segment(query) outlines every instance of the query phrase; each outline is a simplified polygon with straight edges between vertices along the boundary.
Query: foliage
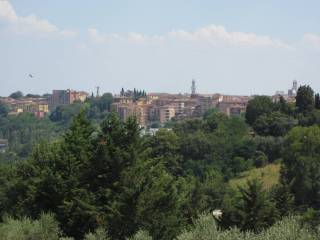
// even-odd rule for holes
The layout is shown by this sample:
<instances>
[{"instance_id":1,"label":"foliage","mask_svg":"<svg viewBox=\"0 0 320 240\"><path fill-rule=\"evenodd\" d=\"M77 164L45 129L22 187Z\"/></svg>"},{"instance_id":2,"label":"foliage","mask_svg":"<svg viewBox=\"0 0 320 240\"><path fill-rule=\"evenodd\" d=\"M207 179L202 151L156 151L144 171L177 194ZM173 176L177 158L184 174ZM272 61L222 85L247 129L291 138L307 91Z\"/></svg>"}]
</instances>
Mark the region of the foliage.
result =
<instances>
[{"instance_id":1,"label":"foliage","mask_svg":"<svg viewBox=\"0 0 320 240\"><path fill-rule=\"evenodd\" d=\"M319 234L320 234L320 211L312 208L309 208L303 213L302 218L302 222L305 227L307 227L316 232Z\"/></svg>"},{"instance_id":2,"label":"foliage","mask_svg":"<svg viewBox=\"0 0 320 240\"><path fill-rule=\"evenodd\" d=\"M250 170L243 172L238 176L234 178L229 181L229 186L235 189L239 186L244 187L246 184L248 180L252 180L256 178L260 178L263 183L264 189L269 189L273 187L279 183L280 173L280 164L269 164L262 168L254 168Z\"/></svg>"},{"instance_id":3,"label":"foliage","mask_svg":"<svg viewBox=\"0 0 320 240\"><path fill-rule=\"evenodd\" d=\"M273 137L283 136L292 128L298 124L298 121L282 113L278 112L270 112L272 113L262 115L255 121L253 125L253 129L260 135L265 136L275 136Z\"/></svg>"},{"instance_id":4,"label":"foliage","mask_svg":"<svg viewBox=\"0 0 320 240\"><path fill-rule=\"evenodd\" d=\"M18 92L15 92L9 95L10 98L19 99L21 99L23 97L23 93L20 91L16 91Z\"/></svg>"},{"instance_id":5,"label":"foliage","mask_svg":"<svg viewBox=\"0 0 320 240\"><path fill-rule=\"evenodd\" d=\"M294 197L292 193L291 192L290 187L287 183L283 182L274 186L271 192L272 197L275 203L275 206L280 217L288 216L294 212Z\"/></svg>"},{"instance_id":6,"label":"foliage","mask_svg":"<svg viewBox=\"0 0 320 240\"><path fill-rule=\"evenodd\" d=\"M300 86L297 92L296 101L296 109L298 113L305 113L309 112L313 110L315 106L315 103L314 92L310 86L306 85L302 86Z\"/></svg>"},{"instance_id":7,"label":"foliage","mask_svg":"<svg viewBox=\"0 0 320 240\"><path fill-rule=\"evenodd\" d=\"M314 233L306 228L301 227L300 223L298 218L292 217L288 217L277 223L273 226L259 233L255 234L251 232L241 232L236 228L231 229L227 230L220 230L214 220L212 216L208 215L201 215L198 219L194 221L193 227L189 230L186 230L177 237L176 240L216 240L220 239L229 240L264 240L268 239L281 240L298 240L302 239L307 240L315 240L320 237Z\"/></svg>"},{"instance_id":8,"label":"foliage","mask_svg":"<svg viewBox=\"0 0 320 240\"><path fill-rule=\"evenodd\" d=\"M84 104L77 103L57 108L48 119L37 119L29 114L1 118L0 134L11 142L10 151L0 157L7 156L16 152L23 161L0 163L0 216L9 215L15 217L25 216L34 219L39 218L43 212L51 212L55 215L63 233L76 239L112 239L123 240L129 237L133 239L194 239L213 239L217 236L223 239L263 239L262 236L284 236L286 227L292 230L292 239L302 236L314 237L307 227L298 227L296 218L288 218L268 229L277 219L295 214L309 206L319 210L319 152L320 132L319 127L297 127L290 130L296 124L302 125L304 120L307 126L318 122L318 110L295 114L287 102L273 103L268 97L260 96L253 99L250 104L247 120L258 134L254 134L243 118L229 117L214 110L208 111L203 118L171 122L172 129L161 129L154 136L142 135L135 119L131 118L124 122L114 113L110 113L111 95L106 94L101 97L88 99ZM214 222L208 222L209 216L203 215L197 224L204 224L202 228L190 228L189 224L201 213L207 213L215 209L223 209L222 225L229 230L219 230ZM308 214L310 225L317 225L316 214ZM280 162L283 158L280 182L280 164L268 164L274 162ZM40 141L43 137L48 140Z\"/></svg>"},{"instance_id":9,"label":"foliage","mask_svg":"<svg viewBox=\"0 0 320 240\"><path fill-rule=\"evenodd\" d=\"M0 101L0 117L6 117L9 111L9 107L5 104Z\"/></svg>"},{"instance_id":10,"label":"foliage","mask_svg":"<svg viewBox=\"0 0 320 240\"><path fill-rule=\"evenodd\" d=\"M69 105L63 105L57 106L57 108L51 112L50 116L49 116L51 121L55 122L59 122L63 124L64 125L68 126L68 125L75 116L78 115L83 107L83 106L81 103L77 102Z\"/></svg>"},{"instance_id":11,"label":"foliage","mask_svg":"<svg viewBox=\"0 0 320 240\"><path fill-rule=\"evenodd\" d=\"M315 107L316 109L320 109L320 96L318 92L315 96Z\"/></svg>"},{"instance_id":12,"label":"foliage","mask_svg":"<svg viewBox=\"0 0 320 240\"><path fill-rule=\"evenodd\" d=\"M99 228L93 233L89 233L85 235L84 240L109 240L108 236L107 235L107 234L103 228Z\"/></svg>"},{"instance_id":13,"label":"foliage","mask_svg":"<svg viewBox=\"0 0 320 240\"><path fill-rule=\"evenodd\" d=\"M59 240L61 235L60 229L59 228L58 223L51 214L42 214L40 218L37 220L32 221L31 219L27 218L23 218L20 220L16 220L12 218L5 218L3 223L0 224L0 240L37 240L35 239L44 240Z\"/></svg>"},{"instance_id":14,"label":"foliage","mask_svg":"<svg viewBox=\"0 0 320 240\"><path fill-rule=\"evenodd\" d=\"M120 96L132 97L135 100L137 100L142 97L146 97L146 92L143 90L137 90L135 87L133 91L132 90L128 90L126 91L122 88L120 92Z\"/></svg>"},{"instance_id":15,"label":"foliage","mask_svg":"<svg viewBox=\"0 0 320 240\"><path fill-rule=\"evenodd\" d=\"M152 240L152 238L149 234L148 232L141 230L139 230L133 237L128 239L129 240Z\"/></svg>"},{"instance_id":16,"label":"foliage","mask_svg":"<svg viewBox=\"0 0 320 240\"><path fill-rule=\"evenodd\" d=\"M256 136L252 139L252 143L248 143L251 144L253 149L255 145L255 151L259 151L264 153L268 158L269 162L273 162L278 159L282 158L282 151L283 141L284 143L283 137L261 136ZM251 159L253 155L252 154Z\"/></svg>"},{"instance_id":17,"label":"foliage","mask_svg":"<svg viewBox=\"0 0 320 240\"><path fill-rule=\"evenodd\" d=\"M224 227L232 226L233 222L244 231L251 231L258 232L270 226L275 222L276 218L276 211L275 206L270 197L263 189L263 185L261 181L257 179L253 179L252 181L248 181L246 188L242 187L239 187L239 193L240 193L238 202L234 208L229 209L229 206L225 206L223 210L224 213L222 218L221 223Z\"/></svg>"},{"instance_id":18,"label":"foliage","mask_svg":"<svg viewBox=\"0 0 320 240\"><path fill-rule=\"evenodd\" d=\"M304 114L300 114L297 116L299 123L300 126L309 126L316 125L314 124L320 125L320 111L319 109L315 109L310 112L308 112Z\"/></svg>"},{"instance_id":19,"label":"foliage","mask_svg":"<svg viewBox=\"0 0 320 240\"><path fill-rule=\"evenodd\" d=\"M320 164L319 160L320 154L320 127L316 126L310 127L297 127L291 130L285 139L283 155L283 166L282 177L283 181L290 184L291 190L295 197L296 203L299 205L306 205L317 208L320 207L319 203L320 183L319 179L320 169Z\"/></svg>"},{"instance_id":20,"label":"foliage","mask_svg":"<svg viewBox=\"0 0 320 240\"><path fill-rule=\"evenodd\" d=\"M11 152L18 157L23 159L28 157L32 151L33 146L41 140L44 139L50 140L55 138L60 135L60 129L52 123L47 119L38 119L32 114L28 113L24 113L17 116L9 116L5 118L0 118L0 138L8 139L9 145L9 152Z\"/></svg>"},{"instance_id":21,"label":"foliage","mask_svg":"<svg viewBox=\"0 0 320 240\"><path fill-rule=\"evenodd\" d=\"M247 106L246 113L245 117L248 124L253 125L260 115L271 113L274 109L275 107L270 97L264 96L256 96L251 100L249 101Z\"/></svg>"}]
</instances>

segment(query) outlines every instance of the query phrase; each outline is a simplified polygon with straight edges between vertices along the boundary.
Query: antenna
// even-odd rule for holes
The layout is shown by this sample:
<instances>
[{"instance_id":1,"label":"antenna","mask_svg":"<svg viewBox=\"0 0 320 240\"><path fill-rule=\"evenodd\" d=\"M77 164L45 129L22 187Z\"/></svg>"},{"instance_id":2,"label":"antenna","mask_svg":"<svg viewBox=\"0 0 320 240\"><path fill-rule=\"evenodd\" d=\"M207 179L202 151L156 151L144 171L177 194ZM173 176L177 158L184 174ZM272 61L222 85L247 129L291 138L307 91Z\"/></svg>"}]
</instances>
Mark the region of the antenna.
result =
<instances>
[{"instance_id":1,"label":"antenna","mask_svg":"<svg viewBox=\"0 0 320 240\"><path fill-rule=\"evenodd\" d=\"M100 87L98 86L94 87L96 88L96 97L99 97L99 93Z\"/></svg>"}]
</instances>

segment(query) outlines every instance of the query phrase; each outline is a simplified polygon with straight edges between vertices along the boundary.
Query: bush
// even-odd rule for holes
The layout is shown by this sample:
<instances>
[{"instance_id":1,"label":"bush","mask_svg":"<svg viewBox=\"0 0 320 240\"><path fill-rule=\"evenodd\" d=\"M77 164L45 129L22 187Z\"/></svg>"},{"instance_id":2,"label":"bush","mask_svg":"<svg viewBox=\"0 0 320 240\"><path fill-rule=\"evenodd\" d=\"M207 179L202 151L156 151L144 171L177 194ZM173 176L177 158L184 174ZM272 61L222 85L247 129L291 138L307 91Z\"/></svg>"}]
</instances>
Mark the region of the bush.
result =
<instances>
[{"instance_id":1,"label":"bush","mask_svg":"<svg viewBox=\"0 0 320 240\"><path fill-rule=\"evenodd\" d=\"M51 214L42 214L39 220L32 220L28 218L24 218L20 220L16 220L10 217L4 219L4 222L0 226L0 240L59 240L61 233L59 228L58 223Z\"/></svg>"},{"instance_id":2,"label":"bush","mask_svg":"<svg viewBox=\"0 0 320 240\"><path fill-rule=\"evenodd\" d=\"M277 223L269 229L265 230L258 234L255 234L251 232L242 232L236 228L231 229L223 231L219 230L216 223L214 219L211 215L202 215L194 222L194 226L190 230L186 230L177 237L176 240L231 240L266 240L270 239L275 240L314 240L319 239L320 236L315 234L307 229L302 227L298 218L296 217L288 217Z\"/></svg>"},{"instance_id":3,"label":"bush","mask_svg":"<svg viewBox=\"0 0 320 240\"><path fill-rule=\"evenodd\" d=\"M109 239L105 230L101 228L98 228L94 233L90 233L86 234L84 240L109 240Z\"/></svg>"},{"instance_id":4,"label":"bush","mask_svg":"<svg viewBox=\"0 0 320 240\"><path fill-rule=\"evenodd\" d=\"M152 240L152 238L147 231L139 230L141 231L138 231L132 238L126 239L129 240Z\"/></svg>"}]
</instances>

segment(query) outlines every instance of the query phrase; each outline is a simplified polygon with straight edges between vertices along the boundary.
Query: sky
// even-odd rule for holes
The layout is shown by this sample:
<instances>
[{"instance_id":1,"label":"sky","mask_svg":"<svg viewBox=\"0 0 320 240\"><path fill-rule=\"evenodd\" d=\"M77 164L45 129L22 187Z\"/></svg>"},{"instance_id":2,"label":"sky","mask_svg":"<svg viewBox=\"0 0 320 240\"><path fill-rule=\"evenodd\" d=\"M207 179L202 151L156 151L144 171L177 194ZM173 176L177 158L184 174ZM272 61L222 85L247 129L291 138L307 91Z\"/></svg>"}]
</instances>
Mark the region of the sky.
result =
<instances>
[{"instance_id":1,"label":"sky","mask_svg":"<svg viewBox=\"0 0 320 240\"><path fill-rule=\"evenodd\" d=\"M287 91L295 78L300 85L309 84L316 92L320 91L320 0L314 0L194 0L36 0L0 0L0 96L6 96L15 91L19 90L25 93L46 93L56 89L67 89L84 90L91 93L98 85L102 92L118 93L122 87L126 89L143 89L149 92L189 93L192 79L196 80L198 93L218 93L244 95L261 94L272 94L279 90Z\"/></svg>"}]
</instances>

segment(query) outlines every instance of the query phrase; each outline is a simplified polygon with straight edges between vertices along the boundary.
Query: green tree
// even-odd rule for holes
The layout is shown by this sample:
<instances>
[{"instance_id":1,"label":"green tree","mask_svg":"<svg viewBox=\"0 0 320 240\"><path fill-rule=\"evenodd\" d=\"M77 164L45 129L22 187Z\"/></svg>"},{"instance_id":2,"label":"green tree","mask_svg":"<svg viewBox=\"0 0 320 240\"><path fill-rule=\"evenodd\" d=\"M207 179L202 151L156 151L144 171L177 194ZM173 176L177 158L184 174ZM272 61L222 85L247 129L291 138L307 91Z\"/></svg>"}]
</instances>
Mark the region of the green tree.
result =
<instances>
[{"instance_id":1,"label":"green tree","mask_svg":"<svg viewBox=\"0 0 320 240\"><path fill-rule=\"evenodd\" d=\"M16 91L18 92L15 92L9 95L10 98L19 99L23 98L23 93L20 91Z\"/></svg>"},{"instance_id":2,"label":"green tree","mask_svg":"<svg viewBox=\"0 0 320 240\"><path fill-rule=\"evenodd\" d=\"M9 111L9 107L5 104L0 101L0 117L6 117Z\"/></svg>"},{"instance_id":3,"label":"green tree","mask_svg":"<svg viewBox=\"0 0 320 240\"><path fill-rule=\"evenodd\" d=\"M315 124L320 125L320 109L315 109L305 114L300 114L298 115L299 125L302 126L311 126Z\"/></svg>"},{"instance_id":4,"label":"green tree","mask_svg":"<svg viewBox=\"0 0 320 240\"><path fill-rule=\"evenodd\" d=\"M320 189L320 164L319 160L320 156L320 127L316 126L310 127L296 127L289 132L285 139L283 154L283 168L281 176L285 182L290 183L291 190L294 195L296 203L299 205L305 205L317 208L320 207L319 197Z\"/></svg>"},{"instance_id":5,"label":"green tree","mask_svg":"<svg viewBox=\"0 0 320 240\"><path fill-rule=\"evenodd\" d=\"M280 96L279 100L280 101L276 103L276 109L280 112L287 115L292 115L294 113L294 109L291 104L290 104L285 100L283 96Z\"/></svg>"},{"instance_id":6,"label":"green tree","mask_svg":"<svg viewBox=\"0 0 320 240\"><path fill-rule=\"evenodd\" d=\"M315 107L316 109L320 109L320 96L318 92L315 96Z\"/></svg>"},{"instance_id":7,"label":"green tree","mask_svg":"<svg viewBox=\"0 0 320 240\"><path fill-rule=\"evenodd\" d=\"M268 158L269 162L272 162L282 157L282 147L284 143L284 141L283 137L263 136L256 136L253 138L254 144L256 147L255 151L259 151L264 153ZM254 154L249 158L253 158L256 152L254 152Z\"/></svg>"},{"instance_id":8,"label":"green tree","mask_svg":"<svg viewBox=\"0 0 320 240\"><path fill-rule=\"evenodd\" d=\"M150 149L152 158L156 158L163 162L169 172L177 176L182 174L182 168L181 170L182 162L182 156L178 153L180 153L180 138L172 131L165 129L160 129L155 135L148 140L147 145Z\"/></svg>"},{"instance_id":9,"label":"green tree","mask_svg":"<svg viewBox=\"0 0 320 240\"><path fill-rule=\"evenodd\" d=\"M289 130L298 124L298 121L293 118L279 112L270 112L272 113L262 115L254 122L253 127L256 132L260 135L267 136L271 135L276 137L280 136L284 136Z\"/></svg>"},{"instance_id":10,"label":"green tree","mask_svg":"<svg viewBox=\"0 0 320 240\"><path fill-rule=\"evenodd\" d=\"M270 226L275 222L276 218L276 213L275 206L270 197L265 191L260 180L256 179L247 182L247 188L239 187L240 195L237 199L238 203L235 204L235 208L229 209L223 216L222 223L225 225L234 224L241 228L241 230L246 231L251 231L258 232L263 230Z\"/></svg>"},{"instance_id":11,"label":"green tree","mask_svg":"<svg viewBox=\"0 0 320 240\"><path fill-rule=\"evenodd\" d=\"M248 124L253 125L254 123L258 118L260 116L264 114L267 114L273 111L275 107L270 97L266 96L257 96L248 102L248 103L245 116L246 120L246 121Z\"/></svg>"},{"instance_id":12,"label":"green tree","mask_svg":"<svg viewBox=\"0 0 320 240\"><path fill-rule=\"evenodd\" d=\"M288 184L284 182L282 182L274 187L272 190L272 197L275 203L275 206L277 210L277 213L281 218L285 216L292 215L294 211L294 197Z\"/></svg>"},{"instance_id":13,"label":"green tree","mask_svg":"<svg viewBox=\"0 0 320 240\"><path fill-rule=\"evenodd\" d=\"M242 203L237 206L242 220L241 225L241 230L247 230L260 231L273 224L275 220L275 207L271 201L268 195L263 188L262 182L256 179L248 182L248 188L240 188L241 197Z\"/></svg>"},{"instance_id":14,"label":"green tree","mask_svg":"<svg viewBox=\"0 0 320 240\"><path fill-rule=\"evenodd\" d=\"M303 85L305 86L300 86L297 92L296 101L296 109L298 113L301 113L305 114L312 111L314 109L315 105L315 100L314 93L313 89L309 86L307 85Z\"/></svg>"}]
</instances>

